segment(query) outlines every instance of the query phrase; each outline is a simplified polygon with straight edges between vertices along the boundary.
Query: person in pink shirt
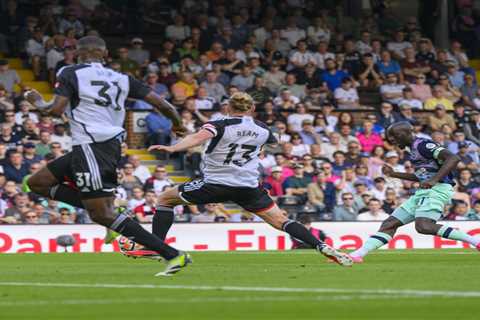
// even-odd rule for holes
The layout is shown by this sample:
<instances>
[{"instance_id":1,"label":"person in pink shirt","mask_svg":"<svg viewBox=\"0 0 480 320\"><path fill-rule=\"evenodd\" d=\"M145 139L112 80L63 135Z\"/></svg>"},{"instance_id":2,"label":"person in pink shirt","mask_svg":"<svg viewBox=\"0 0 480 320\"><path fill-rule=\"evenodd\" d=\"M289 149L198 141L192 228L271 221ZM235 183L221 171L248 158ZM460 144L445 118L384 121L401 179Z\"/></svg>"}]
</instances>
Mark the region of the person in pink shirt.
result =
<instances>
[{"instance_id":1,"label":"person in pink shirt","mask_svg":"<svg viewBox=\"0 0 480 320\"><path fill-rule=\"evenodd\" d=\"M290 167L289 161L288 160L285 156L285 155L281 153L276 153L275 156L276 166L280 167L282 171L281 178L284 180L289 177L294 175L294 171Z\"/></svg>"},{"instance_id":2,"label":"person in pink shirt","mask_svg":"<svg viewBox=\"0 0 480 320\"><path fill-rule=\"evenodd\" d=\"M374 147L378 145L383 146L383 141L382 137L378 134L373 132L373 122L369 121L370 120L365 120L363 124L363 131L358 133L357 134L356 136L361 146L363 152L367 152L371 153L374 148Z\"/></svg>"},{"instance_id":3,"label":"person in pink shirt","mask_svg":"<svg viewBox=\"0 0 480 320\"><path fill-rule=\"evenodd\" d=\"M417 99L423 102L425 102L427 99L432 98L432 93L430 85L426 84L426 76L423 74L418 74L415 79L415 83L409 85L409 86L412 90L413 98Z\"/></svg>"}]
</instances>

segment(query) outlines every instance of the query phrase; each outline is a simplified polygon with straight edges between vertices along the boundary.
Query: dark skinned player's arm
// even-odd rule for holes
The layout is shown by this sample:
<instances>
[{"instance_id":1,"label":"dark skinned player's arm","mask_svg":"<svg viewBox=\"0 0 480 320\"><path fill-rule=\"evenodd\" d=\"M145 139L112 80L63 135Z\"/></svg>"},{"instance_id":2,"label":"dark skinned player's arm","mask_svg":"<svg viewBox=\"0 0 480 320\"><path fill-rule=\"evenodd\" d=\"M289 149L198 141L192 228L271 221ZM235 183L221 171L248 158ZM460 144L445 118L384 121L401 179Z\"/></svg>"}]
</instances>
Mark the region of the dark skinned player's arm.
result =
<instances>
[{"instance_id":1,"label":"dark skinned player's arm","mask_svg":"<svg viewBox=\"0 0 480 320\"><path fill-rule=\"evenodd\" d=\"M173 105L172 105L167 101L151 90L147 96L145 96L144 100L155 107L157 111L161 113L171 120L174 128L178 128L182 126L181 118L179 114Z\"/></svg>"},{"instance_id":2,"label":"dark skinned player's arm","mask_svg":"<svg viewBox=\"0 0 480 320\"><path fill-rule=\"evenodd\" d=\"M411 173L395 172L394 172L390 174L390 177L405 180L416 182L420 182L420 181L416 175Z\"/></svg>"},{"instance_id":3,"label":"dark skinned player's arm","mask_svg":"<svg viewBox=\"0 0 480 320\"><path fill-rule=\"evenodd\" d=\"M434 181L434 182L438 182L440 181L455 169L460 161L459 157L448 150L446 149L442 149L444 150L441 150L437 157L437 161L438 159L442 164L440 168L436 174L430 179Z\"/></svg>"}]
</instances>

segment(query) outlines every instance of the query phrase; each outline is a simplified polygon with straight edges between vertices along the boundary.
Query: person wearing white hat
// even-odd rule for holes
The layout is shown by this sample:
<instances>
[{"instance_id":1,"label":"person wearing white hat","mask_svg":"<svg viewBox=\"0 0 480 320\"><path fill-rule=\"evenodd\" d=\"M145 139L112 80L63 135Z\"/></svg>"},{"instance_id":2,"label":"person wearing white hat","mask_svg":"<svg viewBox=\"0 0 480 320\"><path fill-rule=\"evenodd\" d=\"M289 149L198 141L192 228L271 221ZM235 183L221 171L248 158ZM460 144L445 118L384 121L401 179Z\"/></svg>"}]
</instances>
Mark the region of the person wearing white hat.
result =
<instances>
[{"instance_id":1,"label":"person wearing white hat","mask_svg":"<svg viewBox=\"0 0 480 320\"><path fill-rule=\"evenodd\" d=\"M129 58L137 62L139 65L144 66L148 65L148 64L150 60L150 52L144 49L143 50L143 46L144 42L142 38L136 37L130 41L132 47L129 49L128 54L128 58Z\"/></svg>"}]
</instances>

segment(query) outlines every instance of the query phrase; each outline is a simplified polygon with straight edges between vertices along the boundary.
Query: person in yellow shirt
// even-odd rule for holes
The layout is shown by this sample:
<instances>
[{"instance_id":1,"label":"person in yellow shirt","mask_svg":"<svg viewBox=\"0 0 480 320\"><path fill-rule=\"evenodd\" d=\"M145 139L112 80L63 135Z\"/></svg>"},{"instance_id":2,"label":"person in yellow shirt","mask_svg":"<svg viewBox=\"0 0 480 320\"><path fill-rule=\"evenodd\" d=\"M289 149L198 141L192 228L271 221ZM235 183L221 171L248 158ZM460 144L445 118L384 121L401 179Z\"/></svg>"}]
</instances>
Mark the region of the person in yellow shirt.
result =
<instances>
[{"instance_id":1,"label":"person in yellow shirt","mask_svg":"<svg viewBox=\"0 0 480 320\"><path fill-rule=\"evenodd\" d=\"M435 109L437 105L443 105L447 111L453 111L454 109L453 103L448 99L445 97L443 88L439 86L435 86L432 91L432 93L433 97L426 100L424 106L424 110L433 110Z\"/></svg>"},{"instance_id":2,"label":"person in yellow shirt","mask_svg":"<svg viewBox=\"0 0 480 320\"><path fill-rule=\"evenodd\" d=\"M178 105L183 103L188 97L194 96L197 88L197 84L191 72L182 72L180 76L180 80L173 84L171 88L174 103Z\"/></svg>"}]
</instances>

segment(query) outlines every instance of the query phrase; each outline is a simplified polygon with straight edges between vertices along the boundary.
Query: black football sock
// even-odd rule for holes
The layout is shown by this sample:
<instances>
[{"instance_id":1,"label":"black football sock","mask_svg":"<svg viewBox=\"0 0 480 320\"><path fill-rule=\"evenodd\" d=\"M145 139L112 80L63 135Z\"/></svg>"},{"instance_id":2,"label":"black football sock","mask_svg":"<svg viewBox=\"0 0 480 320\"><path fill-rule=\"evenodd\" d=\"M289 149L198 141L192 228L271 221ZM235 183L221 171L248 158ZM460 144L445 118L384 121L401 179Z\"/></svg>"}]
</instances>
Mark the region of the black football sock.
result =
<instances>
[{"instance_id":1,"label":"black football sock","mask_svg":"<svg viewBox=\"0 0 480 320\"><path fill-rule=\"evenodd\" d=\"M314 237L303 225L297 222L292 220L288 220L282 225L282 229L286 232L291 236L313 247L313 248L317 248L323 245L323 242Z\"/></svg>"},{"instance_id":2,"label":"black football sock","mask_svg":"<svg viewBox=\"0 0 480 320\"><path fill-rule=\"evenodd\" d=\"M139 224L124 214L119 214L109 228L136 242L141 244L150 249L156 251L163 257L168 260L178 256L179 252L174 248L166 244L157 236L152 234L147 231Z\"/></svg>"},{"instance_id":3,"label":"black football sock","mask_svg":"<svg viewBox=\"0 0 480 320\"><path fill-rule=\"evenodd\" d=\"M152 233L159 237L160 239L165 240L168 232L173 223L174 219L174 215L173 208L168 207L164 206L158 206L152 222Z\"/></svg>"},{"instance_id":4,"label":"black football sock","mask_svg":"<svg viewBox=\"0 0 480 320\"><path fill-rule=\"evenodd\" d=\"M66 203L75 207L85 209L80 197L80 192L61 184L59 184L50 188L49 193L51 199L62 202Z\"/></svg>"}]
</instances>

